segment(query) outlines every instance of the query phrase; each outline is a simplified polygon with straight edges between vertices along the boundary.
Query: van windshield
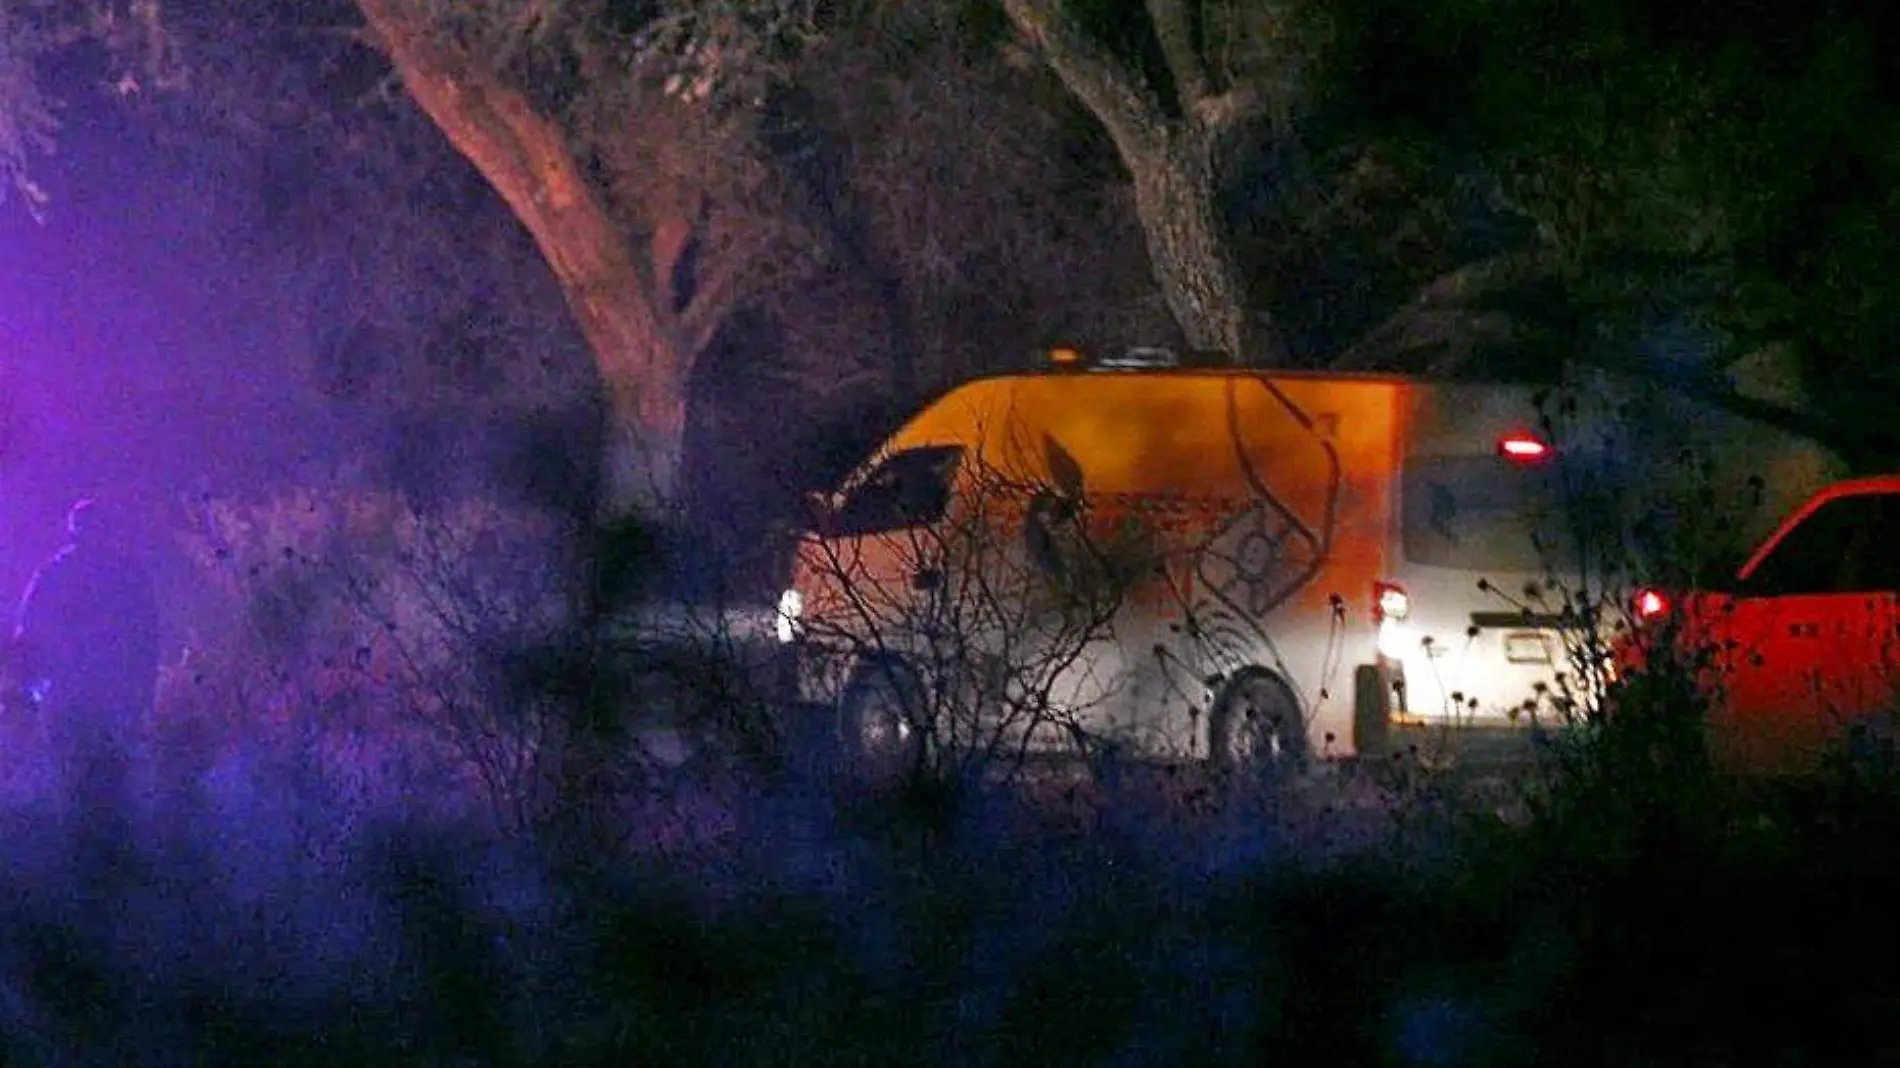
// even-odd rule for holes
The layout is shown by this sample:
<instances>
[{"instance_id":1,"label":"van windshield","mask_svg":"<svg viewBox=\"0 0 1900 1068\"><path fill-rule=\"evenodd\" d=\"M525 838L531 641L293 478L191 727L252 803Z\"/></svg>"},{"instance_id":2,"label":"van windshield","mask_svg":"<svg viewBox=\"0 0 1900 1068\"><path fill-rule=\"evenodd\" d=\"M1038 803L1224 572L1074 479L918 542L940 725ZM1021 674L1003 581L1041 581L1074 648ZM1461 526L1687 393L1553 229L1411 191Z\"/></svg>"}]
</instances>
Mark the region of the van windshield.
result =
<instances>
[{"instance_id":1,"label":"van windshield","mask_svg":"<svg viewBox=\"0 0 1900 1068\"><path fill-rule=\"evenodd\" d=\"M836 536L858 536L929 525L944 517L951 499L953 480L963 453L962 446L947 445L914 448L892 453L851 489L830 518L827 533Z\"/></svg>"},{"instance_id":2,"label":"van windshield","mask_svg":"<svg viewBox=\"0 0 1900 1068\"><path fill-rule=\"evenodd\" d=\"M1494 455L1414 458L1407 459L1401 485L1402 545L1407 560L1423 565L1481 571L1540 572L1574 566L1574 538L1570 538L1554 464L1517 464Z\"/></svg>"}]
</instances>

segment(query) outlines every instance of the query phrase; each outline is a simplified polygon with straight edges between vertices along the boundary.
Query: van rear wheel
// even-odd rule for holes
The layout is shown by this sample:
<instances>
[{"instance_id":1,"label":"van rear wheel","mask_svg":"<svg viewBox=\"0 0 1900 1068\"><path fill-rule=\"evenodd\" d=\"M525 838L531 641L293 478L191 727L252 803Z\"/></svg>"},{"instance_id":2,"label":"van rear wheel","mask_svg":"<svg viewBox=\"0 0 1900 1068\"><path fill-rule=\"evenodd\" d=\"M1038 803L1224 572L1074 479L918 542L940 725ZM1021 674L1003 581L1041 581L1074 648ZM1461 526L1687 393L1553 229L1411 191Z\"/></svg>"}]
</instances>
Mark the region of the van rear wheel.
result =
<instances>
[{"instance_id":1,"label":"van rear wheel","mask_svg":"<svg viewBox=\"0 0 1900 1068\"><path fill-rule=\"evenodd\" d=\"M1235 674L1220 688L1209 714L1209 764L1215 772L1294 772L1304 768L1309 757L1305 723L1297 700L1281 678L1261 668L1247 668Z\"/></svg>"}]
</instances>

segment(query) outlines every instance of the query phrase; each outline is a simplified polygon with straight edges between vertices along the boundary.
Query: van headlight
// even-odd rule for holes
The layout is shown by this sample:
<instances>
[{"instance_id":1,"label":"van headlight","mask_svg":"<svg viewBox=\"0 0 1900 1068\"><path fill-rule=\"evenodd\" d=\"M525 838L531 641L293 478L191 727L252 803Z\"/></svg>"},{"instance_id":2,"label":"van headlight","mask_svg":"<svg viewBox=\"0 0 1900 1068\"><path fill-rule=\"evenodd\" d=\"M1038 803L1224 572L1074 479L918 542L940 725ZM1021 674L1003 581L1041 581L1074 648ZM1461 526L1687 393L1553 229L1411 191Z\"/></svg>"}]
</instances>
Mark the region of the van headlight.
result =
<instances>
[{"instance_id":1,"label":"van headlight","mask_svg":"<svg viewBox=\"0 0 1900 1068\"><path fill-rule=\"evenodd\" d=\"M791 643L803 635L804 628L802 622L804 599L796 589L785 589L778 600L775 615L775 632L780 643Z\"/></svg>"}]
</instances>

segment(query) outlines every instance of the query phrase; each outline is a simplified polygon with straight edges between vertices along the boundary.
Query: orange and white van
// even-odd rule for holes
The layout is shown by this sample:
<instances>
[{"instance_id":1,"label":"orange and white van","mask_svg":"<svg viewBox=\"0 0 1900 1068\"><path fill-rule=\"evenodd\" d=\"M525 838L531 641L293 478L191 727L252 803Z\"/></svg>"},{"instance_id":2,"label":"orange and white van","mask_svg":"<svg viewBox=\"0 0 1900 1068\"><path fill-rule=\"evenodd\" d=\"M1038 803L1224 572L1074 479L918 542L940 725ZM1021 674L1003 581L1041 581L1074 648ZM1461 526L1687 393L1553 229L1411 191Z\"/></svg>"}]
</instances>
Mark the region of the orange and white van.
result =
<instances>
[{"instance_id":1,"label":"orange and white van","mask_svg":"<svg viewBox=\"0 0 1900 1068\"><path fill-rule=\"evenodd\" d=\"M1586 404L1539 396L1538 386L1439 382L1393 376L1250 369L1185 361L1158 349L1092 362L1074 350L1056 350L1045 368L966 382L922 409L819 505L777 609L779 640L796 647L802 701L835 712L847 745L857 757L905 760L1107 746L1141 756L1235 764L1383 751L1405 728L1514 726L1552 717L1571 668L1561 587L1605 583L1578 554L1577 520L1668 511L1686 452L1754 459L1729 423L1697 408L1690 418L1603 394ZM1776 468L1817 472L1790 491L1798 496L1833 468L1824 456ZM1735 499L1753 470L1718 476L1717 498ZM1760 530L1741 517L1731 528L1745 542ZM1780 441L1769 450L1778 458L1808 446Z\"/></svg>"}]
</instances>

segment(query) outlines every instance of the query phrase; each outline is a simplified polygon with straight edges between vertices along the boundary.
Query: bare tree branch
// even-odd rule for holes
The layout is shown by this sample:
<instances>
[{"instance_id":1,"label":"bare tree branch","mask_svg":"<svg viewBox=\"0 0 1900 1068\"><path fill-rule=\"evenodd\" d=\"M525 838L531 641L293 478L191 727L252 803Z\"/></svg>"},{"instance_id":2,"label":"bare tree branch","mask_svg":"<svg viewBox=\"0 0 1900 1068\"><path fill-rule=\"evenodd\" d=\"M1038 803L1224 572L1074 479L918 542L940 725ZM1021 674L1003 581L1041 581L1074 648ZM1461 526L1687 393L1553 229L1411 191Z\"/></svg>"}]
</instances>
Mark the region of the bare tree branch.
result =
<instances>
[{"instance_id":1,"label":"bare tree branch","mask_svg":"<svg viewBox=\"0 0 1900 1068\"><path fill-rule=\"evenodd\" d=\"M1217 144L1219 140L1265 111L1269 100L1256 86L1242 85L1197 101L1192 112L1211 144Z\"/></svg>"},{"instance_id":2,"label":"bare tree branch","mask_svg":"<svg viewBox=\"0 0 1900 1068\"><path fill-rule=\"evenodd\" d=\"M1147 0L1146 7L1174 82L1182 112L1197 115L1203 103L1211 94L1208 72L1195 43L1194 9L1196 5L1190 0Z\"/></svg>"},{"instance_id":3,"label":"bare tree branch","mask_svg":"<svg viewBox=\"0 0 1900 1068\"><path fill-rule=\"evenodd\" d=\"M1189 0L1147 0L1148 12L1177 89L1181 110L1210 146L1263 111L1269 101L1258 85L1246 82L1226 86L1217 92L1204 55L1196 43L1197 4Z\"/></svg>"},{"instance_id":4,"label":"bare tree branch","mask_svg":"<svg viewBox=\"0 0 1900 1068\"><path fill-rule=\"evenodd\" d=\"M1185 112L1180 119L1170 119L1138 64L1113 54L1106 46L1090 37L1066 0L1005 0L1006 13L1075 97L1105 125L1133 181L1136 205L1154 272L1174 318L1192 347L1225 351L1244 361L1280 357L1282 347L1271 324L1250 309L1246 277L1219 206L1221 183L1218 150L1223 139L1265 105L1257 89L1247 86L1213 94L1206 66L1194 47L1194 14L1187 0L1149 0L1146 8L1173 69Z\"/></svg>"},{"instance_id":5,"label":"bare tree branch","mask_svg":"<svg viewBox=\"0 0 1900 1068\"><path fill-rule=\"evenodd\" d=\"M1032 42L1070 91L1102 121L1125 159L1146 159L1165 143L1167 131L1163 112L1151 86L1127 65L1117 61L1104 46L1090 38L1061 0L1004 0L1005 9L1019 30Z\"/></svg>"},{"instance_id":6,"label":"bare tree branch","mask_svg":"<svg viewBox=\"0 0 1900 1068\"><path fill-rule=\"evenodd\" d=\"M691 301L679 312L679 331L694 352L702 351L710 345L734 310L741 281L750 276L740 256L715 257L706 274L697 281Z\"/></svg>"},{"instance_id":7,"label":"bare tree branch","mask_svg":"<svg viewBox=\"0 0 1900 1068\"><path fill-rule=\"evenodd\" d=\"M677 281L679 265L697 238L697 219L687 216L670 216L655 225L650 240L656 301L662 307L678 311L680 305Z\"/></svg>"},{"instance_id":8,"label":"bare tree branch","mask_svg":"<svg viewBox=\"0 0 1900 1068\"><path fill-rule=\"evenodd\" d=\"M1400 356L1430 348L1501 341L1512 334L1510 316L1481 311L1472 305L1480 298L1503 293L1549 274L1555 267L1540 253L1513 252L1466 264L1439 276L1420 289L1414 298L1367 332L1328 363L1337 370L1357 370L1387 365Z\"/></svg>"}]
</instances>

